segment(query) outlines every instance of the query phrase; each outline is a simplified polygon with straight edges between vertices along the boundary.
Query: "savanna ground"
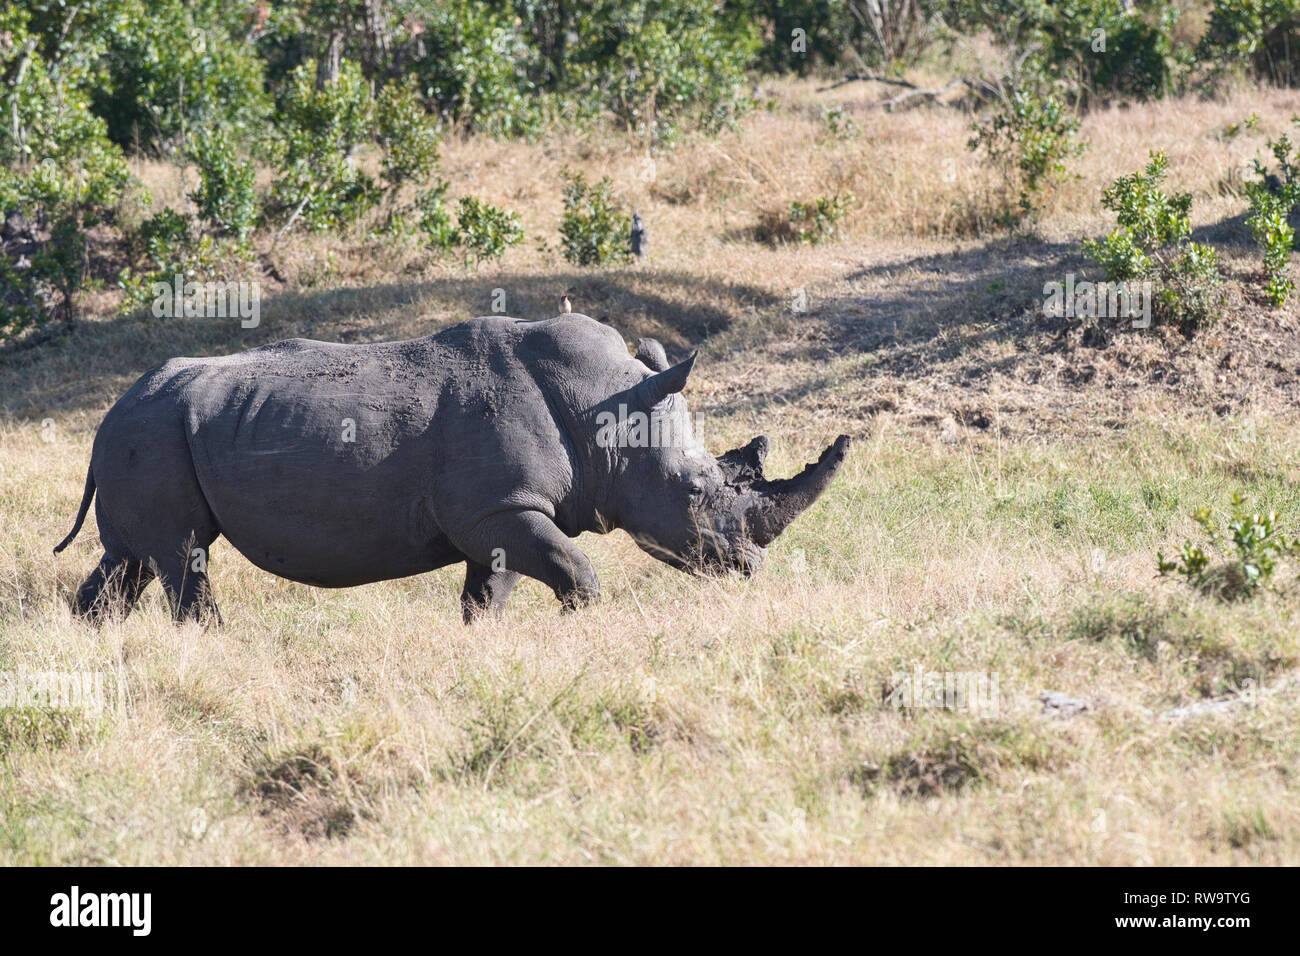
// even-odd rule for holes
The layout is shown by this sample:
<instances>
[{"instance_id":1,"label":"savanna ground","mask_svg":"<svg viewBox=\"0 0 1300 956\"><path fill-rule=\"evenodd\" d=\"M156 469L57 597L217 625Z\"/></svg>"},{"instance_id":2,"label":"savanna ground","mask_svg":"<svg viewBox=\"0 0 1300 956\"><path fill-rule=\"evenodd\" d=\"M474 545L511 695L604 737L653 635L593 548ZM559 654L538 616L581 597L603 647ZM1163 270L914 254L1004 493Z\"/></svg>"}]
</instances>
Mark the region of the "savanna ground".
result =
<instances>
[{"instance_id":1,"label":"savanna ground","mask_svg":"<svg viewBox=\"0 0 1300 956\"><path fill-rule=\"evenodd\" d=\"M1297 531L1297 308L1267 309L1256 291L1259 255L1242 224L1241 167L1300 110L1294 91L1182 100L1092 113L1082 125L1090 149L1030 235L972 239L989 218L990 175L966 149L968 118L944 105L891 114L872 107L879 89L794 82L769 87L771 102L730 135L689 143L651 163L613 137L556 135L537 145L451 140L443 146L444 175L523 213L530 241L474 273L402 246L366 253L344 239L289 239L268 254L281 281L266 280L260 328L242 331L235 320L116 318L110 292L94 295L72 340L0 360L0 670L103 671L109 700L102 716L11 708L0 721L0 862L145 864L446 863L1293 864L1300 860L1297 593L1288 568L1277 592L1227 605L1155 574L1155 555L1195 535L1190 513L1238 492ZM568 288L578 308L625 334L660 336L673 356L702 351L686 395L715 454L764 432L774 440L769 474L789 475L842 430L858 440L834 487L772 547L766 569L752 581L689 579L643 555L623 534L582 539L605 588L601 607L564 617L541 585L521 583L503 621L461 626L459 569L338 592L273 579L218 541L210 568L226 627L173 626L156 585L136 615L95 632L71 619L67 599L99 555L92 518L69 552L50 554L74 517L95 428L110 404L145 370L173 355L222 353L296 335L351 342L418 336L491 309L493 289L505 289L509 314L544 318ZM1169 151L1171 186L1194 192L1193 225L1224 254L1229 296L1218 325L1191 341L1167 329L1074 328L1042 315L1043 283L1089 270L1076 245L1112 227L1098 196L1115 175L1141 167L1151 147ZM651 223L651 261L639 266L575 271L556 252L562 166L613 176L617 195ZM858 198L843 239L820 247L769 247L752 238L765 211L845 189ZM892 675L917 670L998 675L998 714L892 706ZM171 167L138 166L158 197L177 201L187 186ZM858 139L834 139L820 115L838 101L864 130ZM1088 703L1075 717L1046 714L1038 695L1052 689ZM1179 717L1170 710L1219 699L1242 704ZM1253 110L1260 132L1228 132Z\"/></svg>"}]
</instances>

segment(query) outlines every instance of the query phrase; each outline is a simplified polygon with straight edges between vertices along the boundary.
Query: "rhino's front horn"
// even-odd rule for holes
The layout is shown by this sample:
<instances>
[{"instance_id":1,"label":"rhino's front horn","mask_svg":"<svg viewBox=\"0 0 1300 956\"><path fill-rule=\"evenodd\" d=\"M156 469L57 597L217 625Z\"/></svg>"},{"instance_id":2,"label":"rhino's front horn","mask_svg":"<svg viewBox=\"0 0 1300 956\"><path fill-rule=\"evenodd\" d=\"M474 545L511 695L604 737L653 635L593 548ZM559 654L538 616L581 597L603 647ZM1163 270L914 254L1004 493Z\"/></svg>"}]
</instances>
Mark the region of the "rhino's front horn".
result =
<instances>
[{"instance_id":1,"label":"rhino's front horn","mask_svg":"<svg viewBox=\"0 0 1300 956\"><path fill-rule=\"evenodd\" d=\"M824 492L845 460L851 441L849 436L841 435L821 455L817 462L808 465L794 478L755 482L756 501L745 513L746 525L754 542L761 547L765 547L785 530L791 522Z\"/></svg>"}]
</instances>

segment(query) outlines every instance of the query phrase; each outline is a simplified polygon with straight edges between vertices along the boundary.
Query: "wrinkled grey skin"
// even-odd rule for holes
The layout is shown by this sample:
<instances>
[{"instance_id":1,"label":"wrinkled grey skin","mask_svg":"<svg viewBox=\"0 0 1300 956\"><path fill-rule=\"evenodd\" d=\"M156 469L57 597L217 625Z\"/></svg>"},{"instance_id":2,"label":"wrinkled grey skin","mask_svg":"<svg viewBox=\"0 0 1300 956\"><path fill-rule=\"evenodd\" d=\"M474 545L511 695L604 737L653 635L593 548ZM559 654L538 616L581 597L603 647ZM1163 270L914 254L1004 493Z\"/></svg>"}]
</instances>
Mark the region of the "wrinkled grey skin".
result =
<instances>
[{"instance_id":1,"label":"wrinkled grey skin","mask_svg":"<svg viewBox=\"0 0 1300 956\"><path fill-rule=\"evenodd\" d=\"M205 574L207 549L220 534L256 566L284 578L324 587L344 587L421 573L461 561L468 566L461 606L467 622L486 609L500 611L520 574L545 582L568 610L599 598L598 580L586 555L570 540L582 533L624 529L649 553L688 572L756 571L771 540L824 490L844 458L850 440L844 435L798 478L768 482L762 475L765 437L714 459L693 436L681 394L695 357L670 368L659 343L642 339L634 359L617 331L576 313L539 322L485 316L411 342L345 345L295 339L224 357L174 359L147 373L110 409L96 435L82 504L72 532L54 551L65 549L79 531L93 496L104 557L76 594L76 613L97 620L107 613L128 614L150 579L160 578L177 619L220 619ZM674 423L675 447L631 448L600 439L600 412L617 412L620 404ZM347 419L354 423L355 439L348 442Z\"/></svg>"}]
</instances>

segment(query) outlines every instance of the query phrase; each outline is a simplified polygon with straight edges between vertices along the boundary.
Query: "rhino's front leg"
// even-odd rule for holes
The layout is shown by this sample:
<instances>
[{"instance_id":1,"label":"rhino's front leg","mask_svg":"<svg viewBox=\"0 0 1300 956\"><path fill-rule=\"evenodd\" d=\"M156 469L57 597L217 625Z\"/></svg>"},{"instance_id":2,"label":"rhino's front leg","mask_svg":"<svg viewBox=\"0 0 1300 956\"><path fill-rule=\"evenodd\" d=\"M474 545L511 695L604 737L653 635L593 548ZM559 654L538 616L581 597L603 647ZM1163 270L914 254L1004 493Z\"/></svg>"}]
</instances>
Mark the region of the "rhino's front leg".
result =
<instances>
[{"instance_id":1,"label":"rhino's front leg","mask_svg":"<svg viewBox=\"0 0 1300 956\"><path fill-rule=\"evenodd\" d=\"M497 570L467 559L466 579L461 598L464 623L468 624L490 610L497 619L501 616L510 593L520 576L518 572L507 570Z\"/></svg>"},{"instance_id":2,"label":"rhino's front leg","mask_svg":"<svg viewBox=\"0 0 1300 956\"><path fill-rule=\"evenodd\" d=\"M495 514L480 521L467 535L468 541L455 542L472 562L526 575L542 582L552 589L566 611L599 601L599 582L589 559L548 517L537 511L513 511Z\"/></svg>"}]
</instances>

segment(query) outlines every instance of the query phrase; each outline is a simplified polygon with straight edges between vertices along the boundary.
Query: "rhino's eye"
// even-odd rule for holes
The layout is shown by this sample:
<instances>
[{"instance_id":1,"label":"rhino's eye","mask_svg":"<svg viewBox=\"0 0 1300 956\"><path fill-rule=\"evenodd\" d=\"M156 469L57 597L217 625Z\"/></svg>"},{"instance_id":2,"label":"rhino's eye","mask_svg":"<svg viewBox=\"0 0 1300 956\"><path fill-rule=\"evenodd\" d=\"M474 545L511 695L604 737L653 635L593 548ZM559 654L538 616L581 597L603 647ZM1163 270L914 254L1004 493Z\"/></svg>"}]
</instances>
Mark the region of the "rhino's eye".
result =
<instances>
[{"instance_id":1,"label":"rhino's eye","mask_svg":"<svg viewBox=\"0 0 1300 956\"><path fill-rule=\"evenodd\" d=\"M688 506L692 512L703 512L705 504L705 492L703 488L692 487L689 491L688 502Z\"/></svg>"}]
</instances>

